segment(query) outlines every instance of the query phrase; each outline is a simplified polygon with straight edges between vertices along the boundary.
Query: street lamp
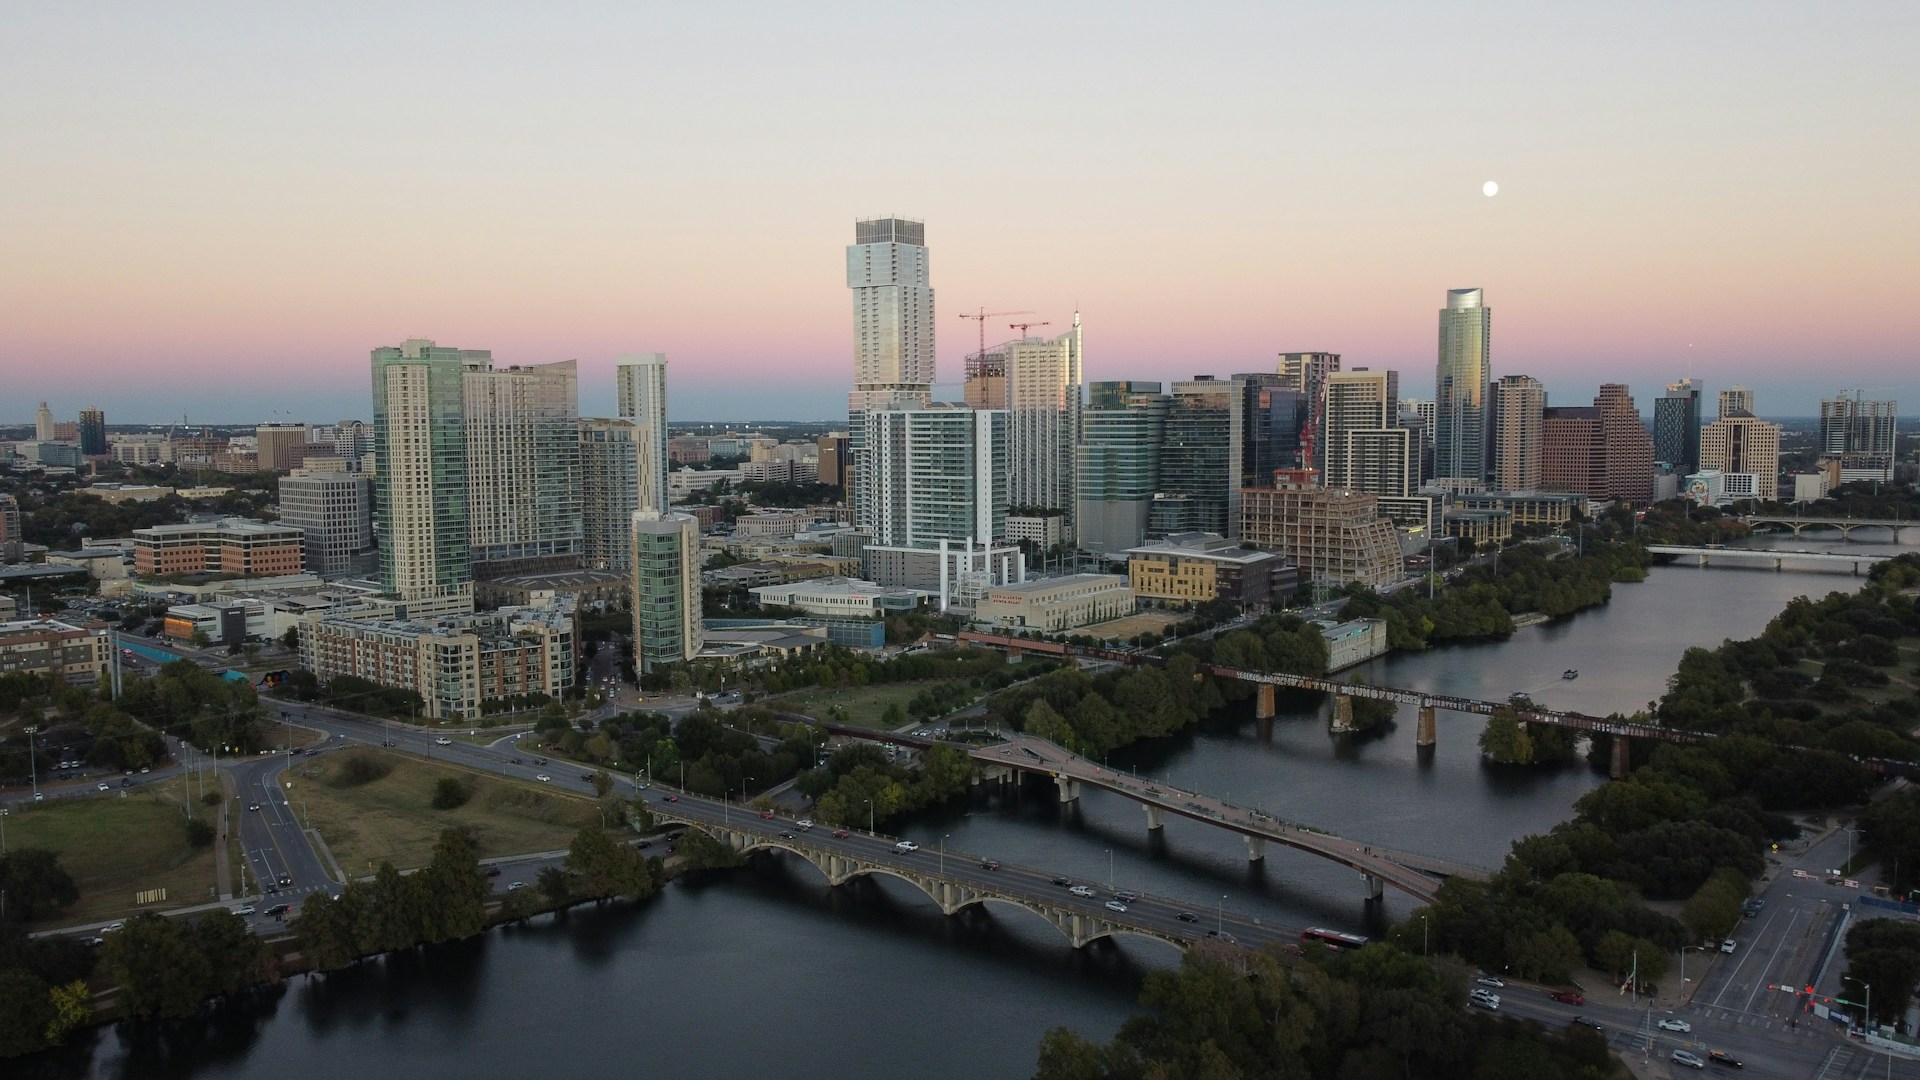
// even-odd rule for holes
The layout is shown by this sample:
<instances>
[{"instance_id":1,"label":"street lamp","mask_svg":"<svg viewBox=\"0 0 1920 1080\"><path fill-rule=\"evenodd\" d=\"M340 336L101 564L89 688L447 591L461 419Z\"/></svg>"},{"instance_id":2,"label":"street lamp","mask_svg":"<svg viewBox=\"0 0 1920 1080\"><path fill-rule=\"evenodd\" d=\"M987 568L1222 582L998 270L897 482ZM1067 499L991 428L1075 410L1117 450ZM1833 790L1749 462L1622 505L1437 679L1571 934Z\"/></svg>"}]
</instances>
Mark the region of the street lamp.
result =
<instances>
[{"instance_id":1,"label":"street lamp","mask_svg":"<svg viewBox=\"0 0 1920 1080\"><path fill-rule=\"evenodd\" d=\"M35 725L30 725L25 729L29 737L30 748L29 757L31 783L34 797L37 802L40 797L37 785L37 750L35 746L35 736L39 727Z\"/></svg>"},{"instance_id":2,"label":"street lamp","mask_svg":"<svg viewBox=\"0 0 1920 1080\"><path fill-rule=\"evenodd\" d=\"M869 811L869 836L875 836L874 823L873 801L869 798L864 800Z\"/></svg>"},{"instance_id":3,"label":"street lamp","mask_svg":"<svg viewBox=\"0 0 1920 1080\"><path fill-rule=\"evenodd\" d=\"M1849 974L1843 974L1841 979L1855 982L1862 986L1866 992L1863 1004L1863 1030L1871 1031L1872 1027L1871 1004L1871 985Z\"/></svg>"},{"instance_id":4,"label":"street lamp","mask_svg":"<svg viewBox=\"0 0 1920 1080\"><path fill-rule=\"evenodd\" d=\"M945 841L950 834L943 834L940 841L939 850L939 873L944 878L944 847Z\"/></svg>"},{"instance_id":5,"label":"street lamp","mask_svg":"<svg viewBox=\"0 0 1920 1080\"><path fill-rule=\"evenodd\" d=\"M1107 853L1109 856L1109 872L1107 884L1110 892L1113 889L1115 876L1114 869L1114 856L1112 848L1108 848Z\"/></svg>"},{"instance_id":6,"label":"street lamp","mask_svg":"<svg viewBox=\"0 0 1920 1080\"><path fill-rule=\"evenodd\" d=\"M1228 897L1223 893L1219 899L1217 906L1216 936L1223 934L1223 924L1224 900Z\"/></svg>"},{"instance_id":7,"label":"street lamp","mask_svg":"<svg viewBox=\"0 0 1920 1080\"><path fill-rule=\"evenodd\" d=\"M0 855L6 854L7 848L5 833L5 819L9 814L9 810L4 807L0 807Z\"/></svg>"},{"instance_id":8,"label":"street lamp","mask_svg":"<svg viewBox=\"0 0 1920 1080\"><path fill-rule=\"evenodd\" d=\"M1429 940L1428 934L1429 926L1428 916L1424 915L1420 916L1422 922L1423 944L1423 957L1429 956L1429 950L1428 946Z\"/></svg>"},{"instance_id":9,"label":"street lamp","mask_svg":"<svg viewBox=\"0 0 1920 1080\"><path fill-rule=\"evenodd\" d=\"M1687 979L1685 975L1685 951L1705 951L1709 946L1701 945L1699 946L1683 946L1680 955L1680 974L1682 982L1682 993L1683 999L1687 997Z\"/></svg>"}]
</instances>

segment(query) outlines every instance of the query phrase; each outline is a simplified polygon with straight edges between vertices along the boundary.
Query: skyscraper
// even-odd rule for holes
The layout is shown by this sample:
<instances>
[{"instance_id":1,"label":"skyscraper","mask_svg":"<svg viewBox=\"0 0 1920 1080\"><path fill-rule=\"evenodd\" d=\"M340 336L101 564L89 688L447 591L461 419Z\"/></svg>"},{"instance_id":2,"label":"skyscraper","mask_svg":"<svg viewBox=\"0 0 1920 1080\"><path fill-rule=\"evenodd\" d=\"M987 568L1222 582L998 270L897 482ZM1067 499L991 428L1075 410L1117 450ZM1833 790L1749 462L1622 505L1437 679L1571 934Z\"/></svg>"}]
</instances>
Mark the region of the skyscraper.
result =
<instances>
[{"instance_id":1,"label":"skyscraper","mask_svg":"<svg viewBox=\"0 0 1920 1080\"><path fill-rule=\"evenodd\" d=\"M1435 478L1481 480L1485 479L1488 455L1487 397L1490 355L1490 309L1485 306L1481 288L1449 289L1446 307L1439 312L1438 362L1436 372Z\"/></svg>"},{"instance_id":2,"label":"skyscraper","mask_svg":"<svg viewBox=\"0 0 1920 1080\"><path fill-rule=\"evenodd\" d=\"M1494 386L1496 424L1494 486L1499 491L1534 491L1540 488L1543 462L1544 414L1546 406L1546 389L1538 379L1523 375L1509 375L1501 378Z\"/></svg>"},{"instance_id":3,"label":"skyscraper","mask_svg":"<svg viewBox=\"0 0 1920 1080\"><path fill-rule=\"evenodd\" d=\"M1717 418L1722 419L1739 416L1755 416L1755 395L1752 389L1741 386L1730 386L1719 392Z\"/></svg>"},{"instance_id":4,"label":"skyscraper","mask_svg":"<svg viewBox=\"0 0 1920 1080\"><path fill-rule=\"evenodd\" d=\"M848 286L853 293L854 385L849 397L850 451L855 478L849 488L857 508L861 486L857 474L866 465L865 424L860 417L871 411L911 409L929 405L935 374L934 298L923 222L898 217L856 221L856 241L846 249Z\"/></svg>"},{"instance_id":5,"label":"skyscraper","mask_svg":"<svg viewBox=\"0 0 1920 1080\"><path fill-rule=\"evenodd\" d=\"M1005 538L1008 499L1007 437L1008 417L1005 411L936 406L927 408L870 411L863 417L869 464L857 473L859 525L875 545L909 548L935 547L941 542L988 541Z\"/></svg>"},{"instance_id":6,"label":"skyscraper","mask_svg":"<svg viewBox=\"0 0 1920 1080\"><path fill-rule=\"evenodd\" d=\"M1606 486L1604 496L1635 505L1650 504L1653 497L1653 450L1651 437L1626 384L1601 384L1595 404L1600 413Z\"/></svg>"},{"instance_id":7,"label":"skyscraper","mask_svg":"<svg viewBox=\"0 0 1920 1080\"><path fill-rule=\"evenodd\" d=\"M1654 425L1654 455L1656 461L1667 463L1682 477L1698 471L1699 467L1702 419L1700 387L1690 378L1667 385L1665 394L1655 400Z\"/></svg>"},{"instance_id":8,"label":"skyscraper","mask_svg":"<svg viewBox=\"0 0 1920 1080\"><path fill-rule=\"evenodd\" d=\"M256 427L256 459L261 471L286 472L296 467L304 456L304 450L309 438L309 427L304 424L267 424Z\"/></svg>"},{"instance_id":9,"label":"skyscraper","mask_svg":"<svg viewBox=\"0 0 1920 1080\"><path fill-rule=\"evenodd\" d=\"M1725 475L1724 491L1731 496L1771 500L1777 498L1781 426L1746 414L1737 412L1723 417L1703 428L1701 443L1701 470L1718 470Z\"/></svg>"},{"instance_id":10,"label":"skyscraper","mask_svg":"<svg viewBox=\"0 0 1920 1080\"><path fill-rule=\"evenodd\" d=\"M1398 372L1358 369L1330 374L1325 385L1324 485L1331 489L1367 492L1378 495L1404 496L1410 492L1406 430L1398 428ZM1255 486L1265 487L1273 483L1270 475L1266 482ZM1383 436L1391 428L1399 436Z\"/></svg>"},{"instance_id":11,"label":"skyscraper","mask_svg":"<svg viewBox=\"0 0 1920 1080\"><path fill-rule=\"evenodd\" d=\"M668 508L666 478L668 470L667 383L667 360L663 352L623 355L616 362L617 415L636 422L635 443L637 450L634 478L637 488L633 508L649 508L664 514Z\"/></svg>"},{"instance_id":12,"label":"skyscraper","mask_svg":"<svg viewBox=\"0 0 1920 1080\"><path fill-rule=\"evenodd\" d=\"M1062 511L1065 542L1074 543L1077 513L1075 465L1083 421L1083 386L1080 318L1076 312L1071 330L1053 339L1026 338L1001 347L1005 356L1010 504L1014 506Z\"/></svg>"},{"instance_id":13,"label":"skyscraper","mask_svg":"<svg viewBox=\"0 0 1920 1080\"><path fill-rule=\"evenodd\" d=\"M106 427L102 410L91 407L80 411L77 425L79 446L81 454L87 456L103 456L109 452L106 434Z\"/></svg>"},{"instance_id":14,"label":"skyscraper","mask_svg":"<svg viewBox=\"0 0 1920 1080\"><path fill-rule=\"evenodd\" d=\"M585 567L624 573L631 569L633 514L640 509L638 475L644 425L630 418L585 418L580 421L583 560Z\"/></svg>"},{"instance_id":15,"label":"skyscraper","mask_svg":"<svg viewBox=\"0 0 1920 1080\"><path fill-rule=\"evenodd\" d=\"M1820 452L1823 458L1838 460L1842 482L1877 480L1884 482L1893 480L1893 465L1897 458L1897 402L1890 400L1865 400L1862 391L1855 391L1854 398L1840 397L1821 401Z\"/></svg>"},{"instance_id":16,"label":"skyscraper","mask_svg":"<svg viewBox=\"0 0 1920 1080\"><path fill-rule=\"evenodd\" d=\"M375 348L371 355L374 443L376 459L375 506L381 581L385 592L409 601L428 601L435 611L470 609L472 572L469 548L467 457L464 424L464 378L468 361L490 363L489 352L439 347L429 340L409 339L397 347Z\"/></svg>"},{"instance_id":17,"label":"skyscraper","mask_svg":"<svg viewBox=\"0 0 1920 1080\"><path fill-rule=\"evenodd\" d=\"M494 368L489 356L467 359L463 384L470 554L476 563L494 563L502 571L577 565L582 539L577 371L575 361ZM500 576L489 569L476 568L477 575Z\"/></svg>"},{"instance_id":18,"label":"skyscraper","mask_svg":"<svg viewBox=\"0 0 1920 1080\"><path fill-rule=\"evenodd\" d=\"M1238 395L1233 383L1210 376L1197 376L1191 380L1173 384L1160 454L1159 483L1149 515L1148 538L1159 538L1189 530L1237 536L1237 522L1229 517L1229 489L1237 486L1239 478L1238 446L1234 437Z\"/></svg>"},{"instance_id":19,"label":"skyscraper","mask_svg":"<svg viewBox=\"0 0 1920 1080\"><path fill-rule=\"evenodd\" d=\"M1324 469L1324 436L1327 379L1340 369L1341 355L1328 352L1284 352L1279 354L1276 371L1288 388L1300 392L1306 405L1307 417L1302 425L1301 438L1305 438L1309 430L1318 441L1313 449L1310 460L1283 467ZM1270 477L1259 486L1272 482Z\"/></svg>"},{"instance_id":20,"label":"skyscraper","mask_svg":"<svg viewBox=\"0 0 1920 1080\"><path fill-rule=\"evenodd\" d=\"M698 521L690 514L674 512L663 515L644 508L631 515L632 609L636 667L642 672L653 672L665 666L691 661L703 645L702 602L700 583L700 538Z\"/></svg>"},{"instance_id":21,"label":"skyscraper","mask_svg":"<svg viewBox=\"0 0 1920 1080\"><path fill-rule=\"evenodd\" d=\"M42 400L36 413L35 428L35 442L46 443L55 441L55 421L51 410L47 402Z\"/></svg>"},{"instance_id":22,"label":"skyscraper","mask_svg":"<svg viewBox=\"0 0 1920 1080\"><path fill-rule=\"evenodd\" d=\"M279 479L277 487L281 524L299 527L305 532L303 548L306 571L328 578L365 574L374 570L374 545L368 477L341 471L311 472L299 471L305 475L292 475Z\"/></svg>"},{"instance_id":23,"label":"skyscraper","mask_svg":"<svg viewBox=\"0 0 1920 1080\"><path fill-rule=\"evenodd\" d=\"M1090 383L1078 463L1078 512L1079 546L1084 550L1106 553L1123 552L1143 542L1158 480L1160 448L1165 432L1169 401L1159 382L1119 381Z\"/></svg>"}]
</instances>

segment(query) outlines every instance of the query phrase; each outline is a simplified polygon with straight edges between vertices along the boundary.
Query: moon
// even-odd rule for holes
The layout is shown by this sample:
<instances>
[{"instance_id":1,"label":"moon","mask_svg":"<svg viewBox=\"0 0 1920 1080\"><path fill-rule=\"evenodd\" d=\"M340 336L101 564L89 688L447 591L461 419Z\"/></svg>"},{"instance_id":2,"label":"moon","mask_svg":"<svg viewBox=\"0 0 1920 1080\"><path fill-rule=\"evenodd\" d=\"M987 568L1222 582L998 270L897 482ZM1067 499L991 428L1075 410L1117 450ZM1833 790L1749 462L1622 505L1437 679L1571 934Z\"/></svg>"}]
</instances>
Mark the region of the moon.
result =
<instances>
[{"instance_id":1,"label":"moon","mask_svg":"<svg viewBox=\"0 0 1920 1080\"><path fill-rule=\"evenodd\" d=\"M1495 181L1489 180L1483 186L1483 192L1486 197L1492 198L1498 193L1499 187Z\"/></svg>"}]
</instances>

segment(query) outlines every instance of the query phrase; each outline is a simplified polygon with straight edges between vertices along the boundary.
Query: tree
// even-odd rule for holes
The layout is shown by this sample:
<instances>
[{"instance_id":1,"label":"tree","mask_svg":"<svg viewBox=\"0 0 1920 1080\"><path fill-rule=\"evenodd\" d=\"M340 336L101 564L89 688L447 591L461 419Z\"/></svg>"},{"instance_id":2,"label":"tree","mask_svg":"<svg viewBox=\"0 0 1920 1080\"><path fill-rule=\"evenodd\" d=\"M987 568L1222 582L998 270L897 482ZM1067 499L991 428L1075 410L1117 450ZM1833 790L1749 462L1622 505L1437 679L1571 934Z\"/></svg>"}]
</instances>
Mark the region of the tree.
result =
<instances>
[{"instance_id":1,"label":"tree","mask_svg":"<svg viewBox=\"0 0 1920 1080\"><path fill-rule=\"evenodd\" d=\"M47 983L35 973L25 968L0 968L0 1058L16 1057L43 1049L48 1043L49 1030L56 1020L56 1010L51 1000Z\"/></svg>"},{"instance_id":2,"label":"tree","mask_svg":"<svg viewBox=\"0 0 1920 1080\"><path fill-rule=\"evenodd\" d=\"M1479 743L1482 753L1497 764L1530 764L1533 759L1532 738L1514 710L1502 707L1496 708L1488 720L1479 738Z\"/></svg>"},{"instance_id":3,"label":"tree","mask_svg":"<svg viewBox=\"0 0 1920 1080\"><path fill-rule=\"evenodd\" d=\"M50 914L56 909L68 907L78 899L79 892L71 877L59 865L56 852L37 848L16 848L0 858L0 895L4 895L8 917L27 922Z\"/></svg>"},{"instance_id":4,"label":"tree","mask_svg":"<svg viewBox=\"0 0 1920 1080\"><path fill-rule=\"evenodd\" d=\"M277 974L277 966L270 949L254 935L242 918L222 908L204 914L191 928L191 945L207 960L208 982L205 988L209 994L225 994L269 981Z\"/></svg>"},{"instance_id":5,"label":"tree","mask_svg":"<svg viewBox=\"0 0 1920 1080\"><path fill-rule=\"evenodd\" d=\"M150 912L136 916L109 937L100 950L100 974L121 989L120 1001L128 1016L137 1019L175 1019L192 1015L208 992L211 972L208 960L179 925Z\"/></svg>"},{"instance_id":6,"label":"tree","mask_svg":"<svg viewBox=\"0 0 1920 1080\"><path fill-rule=\"evenodd\" d=\"M467 783L456 777L443 777L437 780L431 802L433 808L439 810L452 810L464 805L471 797L473 791Z\"/></svg>"},{"instance_id":7,"label":"tree","mask_svg":"<svg viewBox=\"0 0 1920 1080\"><path fill-rule=\"evenodd\" d=\"M1885 918L1873 918L1856 923L1848 930L1845 946L1849 978L1874 987L1873 1014L1875 1019L1885 1022L1900 1019L1920 979L1920 924Z\"/></svg>"},{"instance_id":8,"label":"tree","mask_svg":"<svg viewBox=\"0 0 1920 1080\"><path fill-rule=\"evenodd\" d=\"M598 798L605 798L612 790L614 786L613 778L604 770L594 772L592 776L591 783Z\"/></svg>"},{"instance_id":9,"label":"tree","mask_svg":"<svg viewBox=\"0 0 1920 1080\"><path fill-rule=\"evenodd\" d=\"M473 843L463 829L451 828L442 831L436 843L432 860L427 867L406 878L412 902L420 904L426 917L423 938L431 942L453 940L470 936L483 930L486 920L485 904L490 890L479 866Z\"/></svg>"},{"instance_id":10,"label":"tree","mask_svg":"<svg viewBox=\"0 0 1920 1080\"><path fill-rule=\"evenodd\" d=\"M315 893L303 902L300 912L288 924L296 935L300 951L316 971L325 971L345 967L361 955L356 939L355 929L341 903L325 893Z\"/></svg>"},{"instance_id":11,"label":"tree","mask_svg":"<svg viewBox=\"0 0 1920 1080\"><path fill-rule=\"evenodd\" d=\"M68 1033L93 1021L94 1017L91 994L84 980L77 979L51 987L47 995L54 1013L46 1028L46 1040L53 1045L62 1045ZM6 1010L0 1009L1 1016Z\"/></svg>"},{"instance_id":12,"label":"tree","mask_svg":"<svg viewBox=\"0 0 1920 1080\"><path fill-rule=\"evenodd\" d=\"M565 907L572 899L572 889L571 880L565 868L555 865L549 865L541 870L536 881L537 887L549 904L558 907Z\"/></svg>"},{"instance_id":13,"label":"tree","mask_svg":"<svg viewBox=\"0 0 1920 1080\"><path fill-rule=\"evenodd\" d=\"M297 649L299 644L299 631L297 626L290 626L281 639L282 646L290 650Z\"/></svg>"}]
</instances>

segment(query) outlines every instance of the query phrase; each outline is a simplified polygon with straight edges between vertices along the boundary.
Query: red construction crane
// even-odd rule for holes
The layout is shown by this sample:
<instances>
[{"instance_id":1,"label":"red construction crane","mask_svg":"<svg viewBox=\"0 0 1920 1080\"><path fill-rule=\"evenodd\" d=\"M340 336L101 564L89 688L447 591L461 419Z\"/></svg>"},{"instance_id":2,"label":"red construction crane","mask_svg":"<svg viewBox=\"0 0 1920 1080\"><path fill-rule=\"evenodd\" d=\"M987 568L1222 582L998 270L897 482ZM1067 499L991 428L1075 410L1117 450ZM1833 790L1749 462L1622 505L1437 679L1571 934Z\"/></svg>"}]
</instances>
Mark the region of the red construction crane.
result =
<instances>
[{"instance_id":1,"label":"red construction crane","mask_svg":"<svg viewBox=\"0 0 1920 1080\"><path fill-rule=\"evenodd\" d=\"M1030 327L1039 326L1049 326L1051 322L1041 321L1043 322L1009 324L1009 328L1021 330L1024 339L1026 332Z\"/></svg>"},{"instance_id":2,"label":"red construction crane","mask_svg":"<svg viewBox=\"0 0 1920 1080\"><path fill-rule=\"evenodd\" d=\"M1014 311L988 312L982 307L975 313L959 313L960 317L975 320L979 323L979 351L966 361L966 371L968 378L978 374L983 366L986 353L984 341L984 328L986 319L1034 313L1030 311Z\"/></svg>"}]
</instances>

